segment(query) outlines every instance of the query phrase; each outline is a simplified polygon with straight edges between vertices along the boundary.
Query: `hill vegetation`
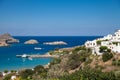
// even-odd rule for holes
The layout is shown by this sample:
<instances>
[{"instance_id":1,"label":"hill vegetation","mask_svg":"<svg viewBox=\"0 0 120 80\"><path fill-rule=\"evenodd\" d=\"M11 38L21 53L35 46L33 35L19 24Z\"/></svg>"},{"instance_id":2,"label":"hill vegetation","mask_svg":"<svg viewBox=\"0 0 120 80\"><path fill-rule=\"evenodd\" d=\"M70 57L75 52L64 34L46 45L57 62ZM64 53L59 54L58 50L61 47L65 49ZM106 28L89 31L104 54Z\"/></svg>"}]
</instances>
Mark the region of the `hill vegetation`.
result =
<instances>
[{"instance_id":1,"label":"hill vegetation","mask_svg":"<svg viewBox=\"0 0 120 80\"><path fill-rule=\"evenodd\" d=\"M20 70L17 75L18 75L16 80L119 80L120 78L120 54L118 54L114 53L109 50L105 50L106 48L105 49L101 48L103 52L103 55L98 55L92 54L92 53L91 49L87 48L84 46L76 46L78 47L63 49L55 49L54 51L50 51L50 54L53 55L59 55L59 57L57 58L53 58L53 59L47 67L44 67L40 65L36 66L33 70L31 69ZM14 75L13 74L13 73L10 74L5 76L4 79L5 80L10 80L10 76Z\"/></svg>"}]
</instances>

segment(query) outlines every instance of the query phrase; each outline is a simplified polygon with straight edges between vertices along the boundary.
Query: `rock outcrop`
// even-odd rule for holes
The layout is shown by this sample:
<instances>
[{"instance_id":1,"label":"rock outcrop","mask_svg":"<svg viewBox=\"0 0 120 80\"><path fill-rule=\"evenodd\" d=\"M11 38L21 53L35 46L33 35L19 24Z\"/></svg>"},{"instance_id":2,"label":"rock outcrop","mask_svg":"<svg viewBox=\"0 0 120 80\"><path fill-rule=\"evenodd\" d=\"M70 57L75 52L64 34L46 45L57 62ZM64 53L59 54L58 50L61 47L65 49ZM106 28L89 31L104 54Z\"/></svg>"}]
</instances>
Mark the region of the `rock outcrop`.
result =
<instances>
[{"instance_id":1,"label":"rock outcrop","mask_svg":"<svg viewBox=\"0 0 120 80\"><path fill-rule=\"evenodd\" d=\"M46 42L42 44L51 45L67 45L67 43L62 41L57 41L53 42Z\"/></svg>"},{"instance_id":2,"label":"rock outcrop","mask_svg":"<svg viewBox=\"0 0 120 80\"><path fill-rule=\"evenodd\" d=\"M5 42L7 41L1 40L0 40L0 47L4 46L8 46L10 45Z\"/></svg>"},{"instance_id":3,"label":"rock outcrop","mask_svg":"<svg viewBox=\"0 0 120 80\"><path fill-rule=\"evenodd\" d=\"M9 43L18 43L20 41L17 39L13 38L10 34L6 33L1 35L0 36L0 47L3 46L9 46Z\"/></svg>"},{"instance_id":4,"label":"rock outcrop","mask_svg":"<svg viewBox=\"0 0 120 80\"><path fill-rule=\"evenodd\" d=\"M40 43L36 40L33 39L29 40L23 43L26 44L36 44Z\"/></svg>"}]
</instances>

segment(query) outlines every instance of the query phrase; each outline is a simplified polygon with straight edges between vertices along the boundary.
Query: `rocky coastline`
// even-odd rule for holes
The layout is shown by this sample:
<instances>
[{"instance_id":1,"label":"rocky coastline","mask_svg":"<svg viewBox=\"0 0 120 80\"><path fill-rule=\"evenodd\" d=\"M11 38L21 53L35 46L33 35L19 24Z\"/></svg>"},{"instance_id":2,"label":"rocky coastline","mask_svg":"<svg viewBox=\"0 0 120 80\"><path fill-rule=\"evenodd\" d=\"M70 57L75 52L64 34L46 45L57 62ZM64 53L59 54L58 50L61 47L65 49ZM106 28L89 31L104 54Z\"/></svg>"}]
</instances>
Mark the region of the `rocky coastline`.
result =
<instances>
[{"instance_id":1,"label":"rocky coastline","mask_svg":"<svg viewBox=\"0 0 120 80\"><path fill-rule=\"evenodd\" d=\"M19 40L12 37L9 33L5 33L5 34L0 35L0 47L7 46L8 46L12 43L19 43Z\"/></svg>"}]
</instances>

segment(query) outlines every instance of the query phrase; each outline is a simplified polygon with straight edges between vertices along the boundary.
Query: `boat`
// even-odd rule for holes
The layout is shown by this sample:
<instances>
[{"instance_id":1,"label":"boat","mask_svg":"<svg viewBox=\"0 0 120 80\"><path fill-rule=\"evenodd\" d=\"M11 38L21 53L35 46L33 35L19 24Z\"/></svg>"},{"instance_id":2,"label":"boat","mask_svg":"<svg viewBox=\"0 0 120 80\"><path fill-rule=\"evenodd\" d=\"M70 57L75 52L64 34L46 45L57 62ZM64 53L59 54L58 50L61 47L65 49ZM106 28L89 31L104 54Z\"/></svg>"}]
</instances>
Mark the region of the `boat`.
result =
<instances>
[{"instance_id":1,"label":"boat","mask_svg":"<svg viewBox=\"0 0 120 80\"><path fill-rule=\"evenodd\" d=\"M33 48L36 50L41 50L43 48L37 47Z\"/></svg>"},{"instance_id":2,"label":"boat","mask_svg":"<svg viewBox=\"0 0 120 80\"><path fill-rule=\"evenodd\" d=\"M28 56L25 54L24 54L20 57L25 58Z\"/></svg>"}]
</instances>

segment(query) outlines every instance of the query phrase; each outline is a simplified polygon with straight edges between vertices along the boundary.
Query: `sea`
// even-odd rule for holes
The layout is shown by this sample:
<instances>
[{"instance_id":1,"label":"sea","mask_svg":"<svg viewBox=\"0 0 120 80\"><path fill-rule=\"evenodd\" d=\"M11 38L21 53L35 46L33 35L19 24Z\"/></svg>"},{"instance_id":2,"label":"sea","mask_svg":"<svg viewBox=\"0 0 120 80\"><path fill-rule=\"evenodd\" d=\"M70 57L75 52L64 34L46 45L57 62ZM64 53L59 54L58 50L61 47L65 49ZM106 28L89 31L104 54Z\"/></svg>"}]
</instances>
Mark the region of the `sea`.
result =
<instances>
[{"instance_id":1,"label":"sea","mask_svg":"<svg viewBox=\"0 0 120 80\"><path fill-rule=\"evenodd\" d=\"M31 54L44 54L48 52L57 48L64 48L77 46L82 45L88 40L93 40L102 36L15 36L13 37L20 40L20 43L16 43L9 45L11 46L5 47L0 47L0 72L4 71L5 70L19 70L29 68L33 68L38 65L45 65L49 63L52 59L53 58L35 58L31 59L25 58L17 58L16 55ZM67 45L46 45L42 43L46 42L53 42L55 41L63 41L67 43ZM39 44L31 44L33 45L24 44L25 40L26 41L32 39L34 39L39 41ZM41 50L37 50L33 48L37 47L41 48Z\"/></svg>"}]
</instances>

